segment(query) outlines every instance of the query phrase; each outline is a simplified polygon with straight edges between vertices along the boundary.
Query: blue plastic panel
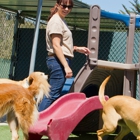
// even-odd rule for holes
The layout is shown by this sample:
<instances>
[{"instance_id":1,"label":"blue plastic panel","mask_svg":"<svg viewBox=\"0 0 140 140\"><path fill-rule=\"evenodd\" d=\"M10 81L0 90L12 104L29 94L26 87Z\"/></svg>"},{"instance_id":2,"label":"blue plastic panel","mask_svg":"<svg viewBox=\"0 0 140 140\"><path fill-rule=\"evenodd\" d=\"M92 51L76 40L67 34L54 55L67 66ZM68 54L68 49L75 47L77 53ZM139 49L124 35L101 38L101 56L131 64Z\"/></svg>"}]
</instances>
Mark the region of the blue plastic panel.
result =
<instances>
[{"instance_id":1,"label":"blue plastic panel","mask_svg":"<svg viewBox=\"0 0 140 140\"><path fill-rule=\"evenodd\" d=\"M140 28L140 17L136 17L136 26L134 27L139 28Z\"/></svg>"},{"instance_id":2,"label":"blue plastic panel","mask_svg":"<svg viewBox=\"0 0 140 140\"><path fill-rule=\"evenodd\" d=\"M130 16L121 14L113 13L102 10L101 11L101 16L104 17L111 19L112 19L124 22L127 27L129 26Z\"/></svg>"},{"instance_id":3,"label":"blue plastic panel","mask_svg":"<svg viewBox=\"0 0 140 140\"><path fill-rule=\"evenodd\" d=\"M129 15L125 15L121 14L113 13L102 10L101 11L101 16L104 17L111 19L112 19L124 22L124 24L128 27L129 26L130 16ZM136 21L135 26L136 28L140 28L140 16L136 16Z\"/></svg>"}]
</instances>

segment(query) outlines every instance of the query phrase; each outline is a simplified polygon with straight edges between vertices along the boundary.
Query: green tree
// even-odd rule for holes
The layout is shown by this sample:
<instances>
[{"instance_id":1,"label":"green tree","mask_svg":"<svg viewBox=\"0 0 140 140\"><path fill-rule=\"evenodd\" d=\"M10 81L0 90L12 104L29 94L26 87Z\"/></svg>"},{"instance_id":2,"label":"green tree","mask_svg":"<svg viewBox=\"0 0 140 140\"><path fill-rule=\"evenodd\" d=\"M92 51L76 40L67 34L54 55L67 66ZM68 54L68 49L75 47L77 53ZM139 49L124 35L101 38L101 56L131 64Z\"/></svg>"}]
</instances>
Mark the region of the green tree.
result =
<instances>
[{"instance_id":1,"label":"green tree","mask_svg":"<svg viewBox=\"0 0 140 140\"><path fill-rule=\"evenodd\" d=\"M133 0L133 2L129 1L131 3L132 7L130 7L130 11L127 6L126 8L126 6L122 4L123 7L125 11L121 10L118 12L121 14L128 14L132 13L132 12L136 14L140 14L140 4L138 0Z\"/></svg>"}]
</instances>

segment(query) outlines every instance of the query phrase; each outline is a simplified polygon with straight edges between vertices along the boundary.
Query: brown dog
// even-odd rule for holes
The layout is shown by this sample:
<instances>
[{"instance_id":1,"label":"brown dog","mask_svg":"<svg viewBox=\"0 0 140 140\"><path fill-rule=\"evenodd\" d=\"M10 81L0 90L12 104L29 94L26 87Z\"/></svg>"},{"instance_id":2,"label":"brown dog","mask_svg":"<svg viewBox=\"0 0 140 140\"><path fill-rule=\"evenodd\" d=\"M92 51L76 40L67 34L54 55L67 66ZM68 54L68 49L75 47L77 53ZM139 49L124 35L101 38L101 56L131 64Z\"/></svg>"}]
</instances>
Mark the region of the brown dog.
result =
<instances>
[{"instance_id":1,"label":"brown dog","mask_svg":"<svg viewBox=\"0 0 140 140\"><path fill-rule=\"evenodd\" d=\"M25 88L19 85L15 84L8 83L0 84L0 118L8 113L7 117L7 121L9 125L12 132L12 140L18 140L18 134L17 132L20 127L22 131L24 136L24 140L28 140L28 131L30 127L38 118L38 111L36 105L35 97L38 96L38 102L40 102L45 94L48 98L49 96L50 86L47 81L47 76L43 74L44 75L40 75L40 73L33 72L29 77L29 87L27 88Z\"/></svg>"},{"instance_id":2,"label":"brown dog","mask_svg":"<svg viewBox=\"0 0 140 140\"><path fill-rule=\"evenodd\" d=\"M102 140L102 137L109 134L114 132L116 130L117 126L117 125L121 126L121 130L117 136L116 136L115 140L122 140L123 137L127 134L132 131L135 136L136 136L137 140L140 140L140 112L139 114L140 108L140 102L137 100L131 97L122 95L118 95L110 98L110 99L106 101L104 97L104 92L106 84L108 81L109 80L110 76L106 78L101 85L99 91L99 97L100 101L103 106L103 111L102 115L103 123L103 128L97 131L98 140Z\"/></svg>"}]
</instances>

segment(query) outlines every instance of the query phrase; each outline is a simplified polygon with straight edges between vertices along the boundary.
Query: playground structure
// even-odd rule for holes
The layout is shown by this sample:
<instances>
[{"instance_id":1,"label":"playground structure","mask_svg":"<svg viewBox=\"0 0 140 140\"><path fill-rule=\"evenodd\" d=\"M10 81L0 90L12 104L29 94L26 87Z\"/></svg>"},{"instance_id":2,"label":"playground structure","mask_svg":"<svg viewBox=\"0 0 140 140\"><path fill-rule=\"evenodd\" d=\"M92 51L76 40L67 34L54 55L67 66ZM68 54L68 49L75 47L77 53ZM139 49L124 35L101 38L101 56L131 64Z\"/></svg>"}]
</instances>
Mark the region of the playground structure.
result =
<instances>
[{"instance_id":1,"label":"playground structure","mask_svg":"<svg viewBox=\"0 0 140 140\"><path fill-rule=\"evenodd\" d=\"M90 54L86 64L83 67L77 75L74 81L71 91L75 91L79 92L81 91L84 84L91 73L94 69L95 67L99 67L112 70L117 69L125 70L124 71L123 91L123 95L127 95L129 96L136 97L136 84L137 78L136 80L136 75L139 70L139 63L135 63L135 64L132 63L133 55L134 42L135 22L135 14L131 14L130 17L128 16L125 17L124 15L114 14L109 13L104 11L101 13L98 6L93 6L92 8L91 6L90 16L89 27L88 46L88 47L91 51L91 54ZM126 61L123 65L123 63L104 61L102 60L98 60L98 48L99 44L98 43L99 39L100 21L100 13L104 16L118 20L123 20L124 23L129 26L128 29L127 43L126 50L126 54L125 59L126 57ZM136 25L137 27L138 22L137 20Z\"/></svg>"},{"instance_id":2,"label":"playground structure","mask_svg":"<svg viewBox=\"0 0 140 140\"><path fill-rule=\"evenodd\" d=\"M117 69L122 70L123 80L123 84L119 84L117 85L121 92L121 86L123 85L122 93L113 93L116 94L121 94L136 97L136 83L140 80L136 78L139 77L139 63L132 63L133 56L134 36L135 31L135 27L139 26L139 19L133 14L127 16L101 11L99 5L95 5L90 7L90 13L88 41L88 47L91 51L91 54L87 57L87 61L76 76L73 82L69 91L67 91L71 93L60 98L51 106L47 109L40 113L39 121L32 127L29 132L30 140L39 140L44 135L48 136L50 140L66 140L71 132L75 129L76 125L88 114L96 110L103 109L98 99L97 92L94 97L86 98L83 93L78 93L84 91L83 87L92 73L97 69L103 69L108 70L107 75L111 75L113 76ZM98 60L99 39L100 21L100 17L101 15L105 17L113 18L113 19L122 21L128 26L127 43L126 50L125 63L113 62L106 61L102 60ZM107 92L105 93L110 93L110 87L107 87ZM113 82L113 78L109 82L110 86ZM81 112L80 110L81 107Z\"/></svg>"}]
</instances>

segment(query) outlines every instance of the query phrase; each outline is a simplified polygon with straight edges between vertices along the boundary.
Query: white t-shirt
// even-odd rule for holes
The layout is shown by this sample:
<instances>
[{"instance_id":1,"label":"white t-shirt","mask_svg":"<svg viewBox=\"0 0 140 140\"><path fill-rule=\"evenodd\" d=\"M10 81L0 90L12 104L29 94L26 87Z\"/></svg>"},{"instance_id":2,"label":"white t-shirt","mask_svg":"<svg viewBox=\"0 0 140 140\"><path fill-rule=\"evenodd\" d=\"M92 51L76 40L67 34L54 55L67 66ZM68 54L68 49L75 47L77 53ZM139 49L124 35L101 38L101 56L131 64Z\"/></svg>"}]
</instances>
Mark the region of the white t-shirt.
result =
<instances>
[{"instance_id":1,"label":"white t-shirt","mask_svg":"<svg viewBox=\"0 0 140 140\"><path fill-rule=\"evenodd\" d=\"M67 56L74 57L73 50L73 41L72 34L64 20L62 20L58 14L54 14L49 21L46 28L46 39L47 47L48 55L54 54L52 42L51 36L49 35L54 34L60 34L62 35L62 39L61 44L60 44L62 48L63 54Z\"/></svg>"}]
</instances>

